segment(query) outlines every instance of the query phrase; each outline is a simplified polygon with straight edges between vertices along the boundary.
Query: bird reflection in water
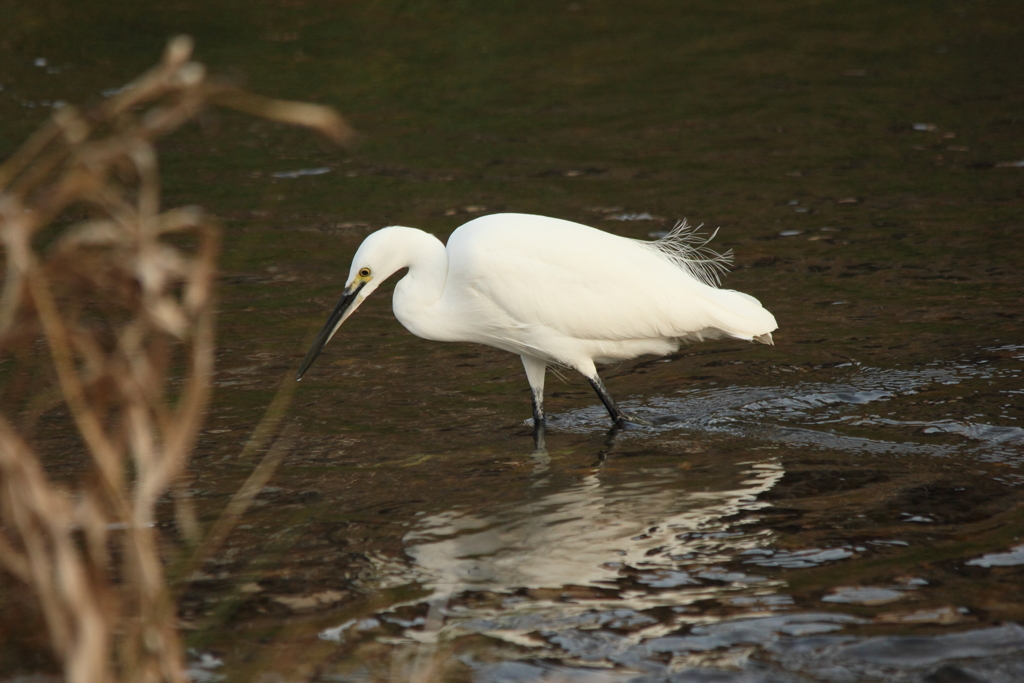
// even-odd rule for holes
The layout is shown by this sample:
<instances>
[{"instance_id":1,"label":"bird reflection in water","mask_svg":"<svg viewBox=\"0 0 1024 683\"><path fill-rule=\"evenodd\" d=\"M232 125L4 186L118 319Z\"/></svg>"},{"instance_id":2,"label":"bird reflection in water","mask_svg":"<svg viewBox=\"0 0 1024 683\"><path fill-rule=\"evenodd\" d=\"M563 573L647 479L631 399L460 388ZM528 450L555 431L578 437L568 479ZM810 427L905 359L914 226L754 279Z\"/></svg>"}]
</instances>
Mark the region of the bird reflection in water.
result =
<instances>
[{"instance_id":1,"label":"bird reflection in water","mask_svg":"<svg viewBox=\"0 0 1024 683\"><path fill-rule=\"evenodd\" d=\"M482 633L513 643L537 645L529 633L611 625L629 619L634 641L658 637L681 626L671 617L661 621L647 616L653 608L670 607L677 619L683 619L688 605L712 598L745 596L756 601L776 594L779 583L719 566L772 542L767 531L745 532L734 521L770 505L757 499L780 480L785 473L777 459L743 464L723 483L720 470L712 483L691 472L684 478L675 468L650 468L614 483L600 467L569 487L540 483L526 502L497 505L487 512L455 509L418 518L403 540L413 566L392 573L390 584L415 583L430 593L410 604L428 604L426 620L405 630L417 653L411 660L429 663L438 641L455 634ZM585 597L565 600L558 596L577 587L591 589ZM546 466L536 457L538 482L546 482ZM498 599L479 603L470 596L490 593Z\"/></svg>"}]
</instances>

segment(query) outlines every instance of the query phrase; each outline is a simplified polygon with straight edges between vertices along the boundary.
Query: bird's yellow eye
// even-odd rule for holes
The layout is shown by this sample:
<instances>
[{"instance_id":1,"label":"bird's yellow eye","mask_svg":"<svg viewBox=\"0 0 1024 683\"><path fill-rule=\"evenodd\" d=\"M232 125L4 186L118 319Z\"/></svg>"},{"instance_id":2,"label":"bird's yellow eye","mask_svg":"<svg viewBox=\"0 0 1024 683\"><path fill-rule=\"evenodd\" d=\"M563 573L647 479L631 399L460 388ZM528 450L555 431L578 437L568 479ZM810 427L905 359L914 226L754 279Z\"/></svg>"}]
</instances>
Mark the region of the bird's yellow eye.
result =
<instances>
[{"instance_id":1,"label":"bird's yellow eye","mask_svg":"<svg viewBox=\"0 0 1024 683\"><path fill-rule=\"evenodd\" d=\"M370 276L372 271L368 268L363 268L359 270L358 275L361 277L365 278Z\"/></svg>"}]
</instances>

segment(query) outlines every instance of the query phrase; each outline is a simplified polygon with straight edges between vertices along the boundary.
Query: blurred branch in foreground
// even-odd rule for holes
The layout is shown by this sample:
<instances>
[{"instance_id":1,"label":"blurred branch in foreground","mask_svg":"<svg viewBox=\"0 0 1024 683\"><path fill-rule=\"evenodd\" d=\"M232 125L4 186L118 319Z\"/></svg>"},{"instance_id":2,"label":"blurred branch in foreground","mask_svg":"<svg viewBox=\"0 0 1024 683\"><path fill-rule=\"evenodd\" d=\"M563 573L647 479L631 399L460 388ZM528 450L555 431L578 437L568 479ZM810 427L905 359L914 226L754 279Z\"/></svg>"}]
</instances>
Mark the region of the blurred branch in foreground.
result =
<instances>
[{"instance_id":1,"label":"blurred branch in foreground","mask_svg":"<svg viewBox=\"0 0 1024 683\"><path fill-rule=\"evenodd\" d=\"M88 112L65 106L0 167L0 241L4 250L4 277L0 299L0 354L17 358L0 414L0 565L33 588L39 600L53 646L69 683L184 682L182 651L154 528L154 508L185 469L209 400L213 360L214 279L220 236L212 219L194 206L160 212L160 189L155 142L211 105L230 107L253 115L314 128L340 143L352 136L349 127L331 108L266 99L208 80L203 66L191 60L191 39L173 38L160 64L119 94ZM72 489L56 485L48 477L30 440L37 420L64 404L92 461L88 472ZM61 229L42 254L34 246L44 228L71 211L91 217ZM184 499L176 500L179 529L195 536L194 518Z\"/></svg>"}]
</instances>

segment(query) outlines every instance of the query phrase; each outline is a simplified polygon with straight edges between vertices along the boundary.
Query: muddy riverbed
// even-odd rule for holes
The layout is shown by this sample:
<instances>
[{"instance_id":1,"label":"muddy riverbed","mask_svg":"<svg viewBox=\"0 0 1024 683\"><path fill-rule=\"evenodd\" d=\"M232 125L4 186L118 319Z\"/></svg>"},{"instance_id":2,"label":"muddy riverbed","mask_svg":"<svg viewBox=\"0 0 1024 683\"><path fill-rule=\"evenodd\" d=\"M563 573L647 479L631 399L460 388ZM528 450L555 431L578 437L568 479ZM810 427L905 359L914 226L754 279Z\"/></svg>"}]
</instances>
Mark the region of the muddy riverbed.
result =
<instances>
[{"instance_id":1,"label":"muddy riverbed","mask_svg":"<svg viewBox=\"0 0 1024 683\"><path fill-rule=\"evenodd\" d=\"M61 101L95 101L155 61L168 34L190 32L203 61L262 94L331 103L361 132L355 148L342 151L306 133L216 113L169 139L163 148L164 204L198 203L222 217L224 231L215 398L191 467L189 487L203 523L211 523L260 459L238 456L280 383L291 374L339 295L355 248L369 232L392 223L421 227L442 237L475 216L500 211L541 212L645 240L683 219L720 230L714 245L735 251L736 265L723 284L758 297L780 322L774 348L719 340L606 368L611 394L654 425L611 434L604 410L582 377L548 377L548 449L536 453L528 424L530 395L518 358L486 347L420 341L395 322L385 286L348 321L301 383L282 426L292 436L288 455L224 547L182 591L180 614L196 681L1015 681L1024 679L1024 253L1024 61L1019 59L1024 10L1013 2L852 2L666 3L270 2L184 1L148 8L131 3L6 3L0 34L0 155L5 156ZM53 672L30 602L6 578L0 589L0 681ZM56 477L85 467L63 412L54 410L36 436ZM180 542L170 514L162 522L171 555Z\"/></svg>"}]
</instances>

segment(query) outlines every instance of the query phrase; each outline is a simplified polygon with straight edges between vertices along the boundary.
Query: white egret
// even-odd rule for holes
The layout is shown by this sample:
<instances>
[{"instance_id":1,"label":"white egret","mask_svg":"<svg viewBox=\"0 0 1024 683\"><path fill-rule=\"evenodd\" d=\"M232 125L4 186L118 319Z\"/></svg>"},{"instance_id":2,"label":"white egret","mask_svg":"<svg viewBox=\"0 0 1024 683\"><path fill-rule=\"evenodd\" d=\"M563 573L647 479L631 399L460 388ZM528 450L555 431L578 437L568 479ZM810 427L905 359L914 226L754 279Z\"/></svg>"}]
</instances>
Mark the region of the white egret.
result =
<instances>
[{"instance_id":1,"label":"white egret","mask_svg":"<svg viewBox=\"0 0 1024 683\"><path fill-rule=\"evenodd\" d=\"M644 422L621 411L601 381L595 366L647 354L664 355L678 350L681 342L728 337L771 344L777 321L753 296L717 287L719 272L724 271L732 256L715 254L684 223L657 241L633 240L565 220L526 214L495 214L474 219L453 231L446 245L431 234L413 228L394 226L375 231L364 240L354 256L343 295L307 353L296 375L300 380L338 328L375 289L399 269L409 268L394 290L393 309L398 320L413 334L429 340L476 342L519 354L531 387L535 434L544 432L543 390L548 365L575 368L589 381L618 427L625 422Z\"/></svg>"}]
</instances>

